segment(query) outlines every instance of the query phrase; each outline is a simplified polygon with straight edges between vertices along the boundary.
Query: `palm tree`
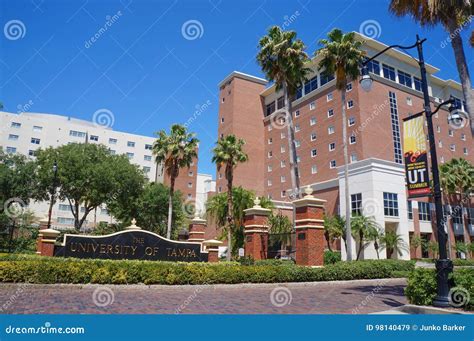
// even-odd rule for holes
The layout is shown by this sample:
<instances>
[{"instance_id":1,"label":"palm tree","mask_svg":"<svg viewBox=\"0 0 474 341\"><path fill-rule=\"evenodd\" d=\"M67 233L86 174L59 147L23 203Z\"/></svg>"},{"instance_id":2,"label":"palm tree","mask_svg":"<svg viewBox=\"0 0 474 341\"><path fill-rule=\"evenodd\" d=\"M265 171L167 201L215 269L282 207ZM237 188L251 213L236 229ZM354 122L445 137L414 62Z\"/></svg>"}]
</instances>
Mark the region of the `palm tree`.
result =
<instances>
[{"instance_id":1,"label":"palm tree","mask_svg":"<svg viewBox=\"0 0 474 341\"><path fill-rule=\"evenodd\" d=\"M399 256L403 256L403 251L407 251L407 246L401 235L398 234L394 231L388 231L383 235L382 235L380 239L381 243L381 248L386 249L387 255L387 259L391 259L395 251Z\"/></svg>"},{"instance_id":2,"label":"palm tree","mask_svg":"<svg viewBox=\"0 0 474 341\"><path fill-rule=\"evenodd\" d=\"M270 239L269 237L269 244L279 245L280 249L280 256L284 254L282 252L287 250L287 246L291 243L291 233L293 230L293 226L292 221L279 210L277 214L272 213L269 217L268 222L269 228L269 232L273 237Z\"/></svg>"},{"instance_id":3,"label":"palm tree","mask_svg":"<svg viewBox=\"0 0 474 341\"><path fill-rule=\"evenodd\" d=\"M373 240L375 235L377 235L380 228L379 224L375 220L373 216L356 215L351 218L351 227L352 233L354 237L358 242L359 246L357 254L357 260L359 260L362 252L368 244Z\"/></svg>"},{"instance_id":4,"label":"palm tree","mask_svg":"<svg viewBox=\"0 0 474 341\"><path fill-rule=\"evenodd\" d=\"M474 94L469 73L468 66L465 56L462 39L460 32L463 26L470 20L470 16L474 13L474 8L471 0L392 0L389 7L390 12L398 16L410 15L418 23L422 26L429 27L435 26L441 24L449 34L462 87L463 94L466 101L466 109L470 116L471 128L471 132L474 136Z\"/></svg>"},{"instance_id":5,"label":"palm tree","mask_svg":"<svg viewBox=\"0 0 474 341\"><path fill-rule=\"evenodd\" d=\"M363 60L365 53L361 50L362 42L355 40L355 35L353 32L345 34L339 29L335 28L328 35L328 39L323 39L318 42L322 47L314 53L320 58L319 67L327 75L336 75L336 89L340 91L341 97L342 119L343 125L342 129L343 139L344 168L345 190L345 214L346 220L347 260L352 260L351 224L350 220L351 215L348 174L348 166L349 162L347 145L348 141L347 130L346 105L346 90L348 82L355 80L359 77L359 66Z\"/></svg>"},{"instance_id":6,"label":"palm tree","mask_svg":"<svg viewBox=\"0 0 474 341\"><path fill-rule=\"evenodd\" d=\"M248 161L248 155L244 152L243 148L245 141L231 134L221 138L217 142L216 146L213 150L212 162L216 163L218 172L220 171L222 167L225 167L225 177L227 181L227 225L228 239L227 237L228 246L227 259L230 260L231 258L232 243L231 245L232 230L234 225L233 204L233 181L234 171L238 164Z\"/></svg>"},{"instance_id":7,"label":"palm tree","mask_svg":"<svg viewBox=\"0 0 474 341\"><path fill-rule=\"evenodd\" d=\"M418 235L413 235L410 239L410 246L413 248L415 255L418 248L423 245L423 239Z\"/></svg>"},{"instance_id":8,"label":"palm tree","mask_svg":"<svg viewBox=\"0 0 474 341\"><path fill-rule=\"evenodd\" d=\"M197 158L197 150L199 141L193 133L188 133L186 127L178 124L171 125L171 127L169 136L163 129L157 133L157 139L154 143L152 148L157 164L162 164L166 173L170 180L170 184L167 227L167 238L170 239L171 235L173 204L173 198L175 187L175 181L179 174L181 168L190 168L193 160Z\"/></svg>"},{"instance_id":9,"label":"palm tree","mask_svg":"<svg viewBox=\"0 0 474 341\"><path fill-rule=\"evenodd\" d=\"M336 240L340 238L344 239L344 243L346 243L345 235L344 233L345 223L344 219L338 215L331 216L326 214L324 217L324 233L327 244L329 250L332 251L331 244Z\"/></svg>"},{"instance_id":10,"label":"palm tree","mask_svg":"<svg viewBox=\"0 0 474 341\"><path fill-rule=\"evenodd\" d=\"M297 161L297 157L294 134L294 129L292 115L292 102L296 94L297 89L305 81L310 69L305 67L308 57L304 51L306 46L300 39L296 39L297 34L293 31L284 31L278 26L273 26L268 30L268 34L260 39L259 43L260 51L257 55L257 60L267 78L275 83L276 91L283 90L286 112L286 120L289 150L289 157L292 185L292 189L297 199L300 193L299 172Z\"/></svg>"}]
</instances>

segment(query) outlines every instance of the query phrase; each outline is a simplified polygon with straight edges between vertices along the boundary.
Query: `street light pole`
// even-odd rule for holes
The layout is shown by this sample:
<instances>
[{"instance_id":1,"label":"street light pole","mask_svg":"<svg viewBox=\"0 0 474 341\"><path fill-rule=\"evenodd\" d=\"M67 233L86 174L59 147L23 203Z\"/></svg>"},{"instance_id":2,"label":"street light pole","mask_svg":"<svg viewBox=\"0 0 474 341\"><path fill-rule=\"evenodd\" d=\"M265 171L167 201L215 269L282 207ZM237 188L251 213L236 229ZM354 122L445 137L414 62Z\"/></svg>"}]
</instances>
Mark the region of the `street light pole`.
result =
<instances>
[{"instance_id":1,"label":"street light pole","mask_svg":"<svg viewBox=\"0 0 474 341\"><path fill-rule=\"evenodd\" d=\"M47 228L49 229L51 228L51 224L52 210L54 203L54 199L56 188L57 172L58 170L57 161L54 161L53 168L54 175L53 180L53 181L50 192L50 204L48 214L48 223Z\"/></svg>"},{"instance_id":2,"label":"street light pole","mask_svg":"<svg viewBox=\"0 0 474 341\"><path fill-rule=\"evenodd\" d=\"M449 287L448 278L453 269L452 261L448 257L446 243L447 238L444 228L445 224L442 206L442 201L436 146L433 127L431 107L426 70L423 53L423 44L426 39L421 39L417 34L417 40L415 44L410 46L392 45L386 48L363 62L362 77L360 82L363 89L370 92L372 81L368 73L367 64L374 59L392 48L399 48L404 50L411 49L416 47L418 54L418 63L420 68L421 80L421 89L423 94L424 104L424 110L427 122L433 181L433 197L435 206L436 222L436 230L439 249L439 259L436 260L437 280L437 295L432 304L441 307L445 307L449 306ZM452 100L444 103L452 103Z\"/></svg>"}]
</instances>

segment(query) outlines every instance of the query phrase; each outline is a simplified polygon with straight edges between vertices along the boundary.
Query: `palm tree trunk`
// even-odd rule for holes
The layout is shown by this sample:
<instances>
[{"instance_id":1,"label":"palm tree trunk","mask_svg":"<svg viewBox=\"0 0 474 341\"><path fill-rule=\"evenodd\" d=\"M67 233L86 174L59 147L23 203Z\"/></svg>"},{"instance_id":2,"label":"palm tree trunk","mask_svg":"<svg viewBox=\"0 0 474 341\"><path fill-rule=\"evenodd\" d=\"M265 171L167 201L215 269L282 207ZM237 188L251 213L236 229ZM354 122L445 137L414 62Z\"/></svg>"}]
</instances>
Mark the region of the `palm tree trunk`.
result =
<instances>
[{"instance_id":1,"label":"palm tree trunk","mask_svg":"<svg viewBox=\"0 0 474 341\"><path fill-rule=\"evenodd\" d=\"M232 246L231 237L232 239L233 216L233 200L232 196L233 178L233 172L232 165L226 165L227 188L227 201L228 205L227 219L228 227L227 236L228 248L226 257L229 262L231 260Z\"/></svg>"},{"instance_id":2,"label":"palm tree trunk","mask_svg":"<svg viewBox=\"0 0 474 341\"><path fill-rule=\"evenodd\" d=\"M343 143L344 165L344 171L345 193L345 209L346 223L345 221L346 229L346 246L347 262L352 260L351 219L350 194L349 188L348 171L348 166L349 162L348 157L348 150L347 143L348 139L347 134L346 104L346 90L345 88L341 90L342 114L342 118L343 126L342 130L343 136Z\"/></svg>"},{"instance_id":3,"label":"palm tree trunk","mask_svg":"<svg viewBox=\"0 0 474 341\"><path fill-rule=\"evenodd\" d=\"M287 122L287 129L289 152L289 157L290 167L292 186L292 190L295 198L298 198L300 195L300 185L299 172L297 160L297 156L295 144L294 130L292 112L292 105L286 84L285 82L283 85L283 90L285 98L285 103L287 110L286 118Z\"/></svg>"},{"instance_id":4,"label":"palm tree trunk","mask_svg":"<svg viewBox=\"0 0 474 341\"><path fill-rule=\"evenodd\" d=\"M452 20L448 23L447 28L451 38L451 44L454 51L455 58L458 71L462 87L463 94L466 101L466 110L470 116L471 133L474 137L474 91L472 90L472 86L468 68L463 47L462 37L458 31L459 29L454 14Z\"/></svg>"},{"instance_id":5,"label":"palm tree trunk","mask_svg":"<svg viewBox=\"0 0 474 341\"><path fill-rule=\"evenodd\" d=\"M357 260L361 259L360 258L361 253L363 248L363 233L361 230L359 233L359 249L357 255Z\"/></svg>"},{"instance_id":6,"label":"palm tree trunk","mask_svg":"<svg viewBox=\"0 0 474 341\"><path fill-rule=\"evenodd\" d=\"M329 251L333 251L332 250L330 243L330 240L329 233L326 231L324 235L327 243L328 249Z\"/></svg>"},{"instance_id":7,"label":"palm tree trunk","mask_svg":"<svg viewBox=\"0 0 474 341\"><path fill-rule=\"evenodd\" d=\"M174 174L171 175L170 183L169 200L168 215L167 234L167 239L171 239L172 218L173 204L174 189L175 185L175 180L176 178Z\"/></svg>"}]
</instances>

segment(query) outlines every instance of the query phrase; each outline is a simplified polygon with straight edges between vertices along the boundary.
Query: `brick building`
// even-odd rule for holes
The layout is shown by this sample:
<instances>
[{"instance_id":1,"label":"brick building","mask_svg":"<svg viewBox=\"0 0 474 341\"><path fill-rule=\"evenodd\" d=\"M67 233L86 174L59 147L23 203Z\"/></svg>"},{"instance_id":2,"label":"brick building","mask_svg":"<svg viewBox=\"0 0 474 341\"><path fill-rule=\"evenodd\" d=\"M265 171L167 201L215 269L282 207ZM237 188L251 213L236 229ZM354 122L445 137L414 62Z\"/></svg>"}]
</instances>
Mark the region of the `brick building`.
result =
<instances>
[{"instance_id":1,"label":"brick building","mask_svg":"<svg viewBox=\"0 0 474 341\"><path fill-rule=\"evenodd\" d=\"M410 235L416 234L427 240L435 240L432 226L434 215L434 206L426 197L408 201L405 189L405 174L403 162L403 132L402 119L423 110L423 102L418 64L411 56L397 50L390 50L369 64L369 69L374 82L371 92L364 92L356 80L347 86L348 147L350 161L349 178L352 211L373 216L383 229L396 231L408 245ZM261 195L267 196L275 201L276 206L292 214L289 206L291 187L287 133L285 124L282 120L284 104L283 94L260 78L234 71L220 83L220 103L218 119L218 137L232 133L246 140L245 148L250 161L237 167L234 182ZM333 78L324 76L317 68L318 59L314 57L309 66L313 70L308 81L300 88L293 102L293 117L301 186L311 186L316 197L327 200L326 212L330 214L345 213L342 138L341 100ZM443 109L433 117L439 164L461 156L473 164L473 139L468 126L456 130L447 123L448 110ZM427 65L429 89L433 107L453 95L463 107L461 85L453 80L443 80L435 76L438 69L431 65ZM458 241L469 242L474 241L474 208L464 208L462 216L448 219L451 243ZM387 45L355 33L357 38L364 41L363 47L369 57L384 49ZM225 191L225 177L217 172L216 181L216 192ZM376 253L372 244L364 252L363 258L376 258ZM410 253L407 249L401 256L395 254L395 258L410 259ZM411 255L421 257L421 249ZM381 258L387 257L382 251ZM456 256L453 249L452 257Z\"/></svg>"}]
</instances>

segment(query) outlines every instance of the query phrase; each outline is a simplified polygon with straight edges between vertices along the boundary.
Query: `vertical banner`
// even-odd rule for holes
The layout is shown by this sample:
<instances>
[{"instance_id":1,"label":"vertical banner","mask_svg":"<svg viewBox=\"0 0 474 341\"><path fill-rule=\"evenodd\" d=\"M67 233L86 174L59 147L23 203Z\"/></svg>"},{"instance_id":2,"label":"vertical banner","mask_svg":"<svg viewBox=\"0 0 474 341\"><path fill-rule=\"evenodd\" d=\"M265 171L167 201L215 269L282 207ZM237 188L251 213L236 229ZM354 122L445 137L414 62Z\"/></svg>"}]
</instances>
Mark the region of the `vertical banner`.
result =
<instances>
[{"instance_id":1,"label":"vertical banner","mask_svg":"<svg viewBox=\"0 0 474 341\"><path fill-rule=\"evenodd\" d=\"M423 127L424 125L424 118L422 114L405 118L403 124L404 131L403 148L407 183L408 197L411 198L425 196L429 195L431 192L429 182L429 173L427 153L426 143L426 139Z\"/></svg>"}]
</instances>

